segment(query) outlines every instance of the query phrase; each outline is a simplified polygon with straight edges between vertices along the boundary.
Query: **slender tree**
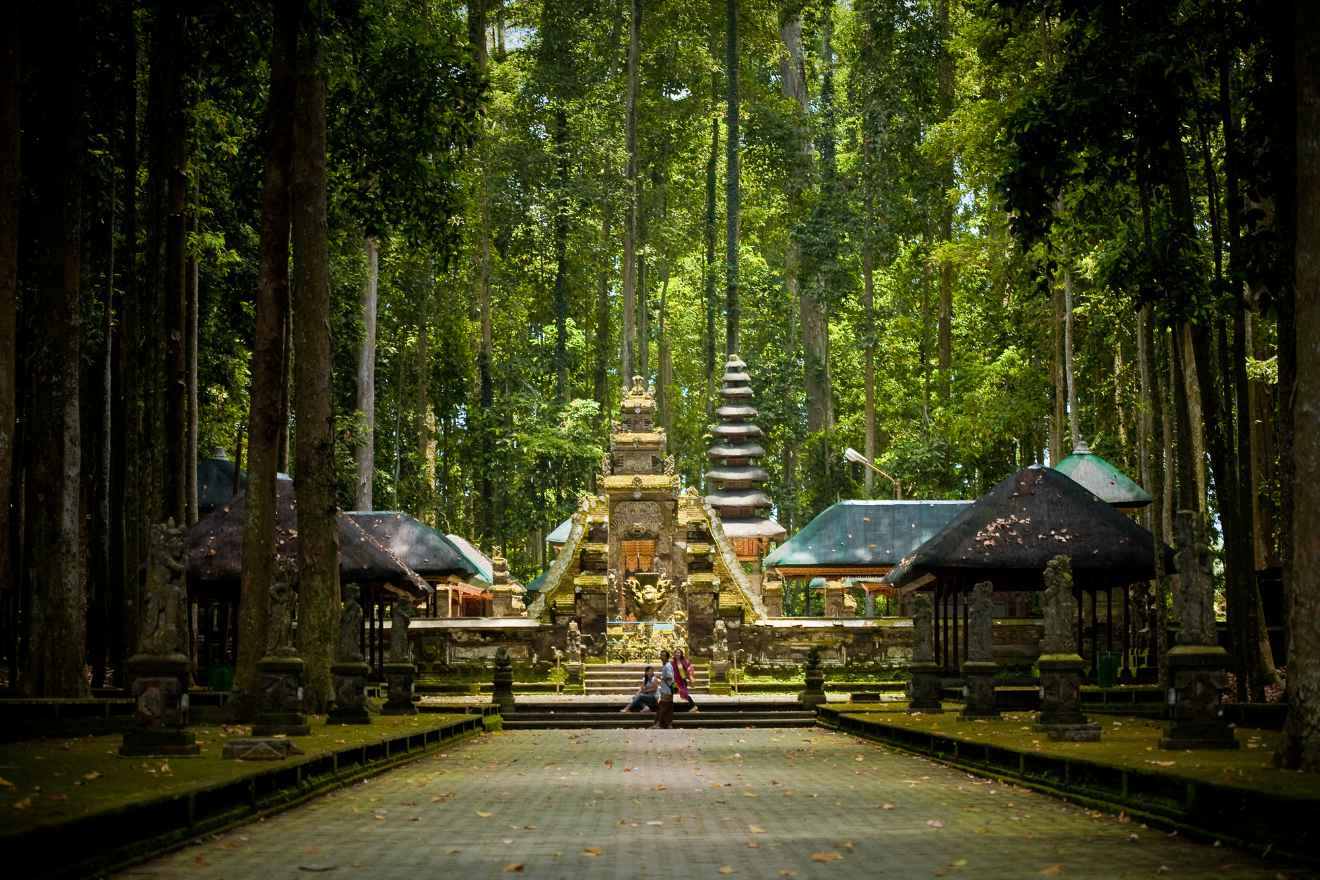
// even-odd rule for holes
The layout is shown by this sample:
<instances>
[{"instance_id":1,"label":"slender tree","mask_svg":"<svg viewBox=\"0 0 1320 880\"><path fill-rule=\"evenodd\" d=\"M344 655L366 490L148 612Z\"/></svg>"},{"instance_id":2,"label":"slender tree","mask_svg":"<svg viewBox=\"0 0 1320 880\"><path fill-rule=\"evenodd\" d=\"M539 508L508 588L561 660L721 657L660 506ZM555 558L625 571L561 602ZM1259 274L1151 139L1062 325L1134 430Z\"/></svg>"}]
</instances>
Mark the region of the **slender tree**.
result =
<instances>
[{"instance_id":1,"label":"slender tree","mask_svg":"<svg viewBox=\"0 0 1320 880\"><path fill-rule=\"evenodd\" d=\"M261 210L261 260L256 299L256 318L251 367L247 503L244 530L236 686L250 698L256 686L256 663L266 650L269 592L273 571L277 487L276 480L280 440L283 430L281 403L284 393L286 323L289 307L289 254L296 90L294 60L297 47L301 3L276 3L270 54L270 85L267 115L267 139Z\"/></svg>"},{"instance_id":2,"label":"slender tree","mask_svg":"<svg viewBox=\"0 0 1320 880\"><path fill-rule=\"evenodd\" d=\"M17 377L17 342L18 222L20 149L19 100L20 66L20 29L11 22L0 45L0 585L0 600L7 606L12 600L14 561L10 547L10 499L14 460Z\"/></svg>"},{"instance_id":3,"label":"slender tree","mask_svg":"<svg viewBox=\"0 0 1320 880\"><path fill-rule=\"evenodd\" d=\"M630 35L627 59L626 135L627 162L625 176L627 192L627 208L624 232L622 283L623 287L621 357L621 379L625 387L630 383L635 367L636 329L638 244L640 200L638 175L637 112L641 21L641 0L631 0Z\"/></svg>"},{"instance_id":4,"label":"slender tree","mask_svg":"<svg viewBox=\"0 0 1320 880\"><path fill-rule=\"evenodd\" d=\"M740 192L739 159L740 138L739 129L738 53L738 0L726 0L726 51L725 56L726 78L726 354L737 354L739 339L738 265Z\"/></svg>"},{"instance_id":5,"label":"slender tree","mask_svg":"<svg viewBox=\"0 0 1320 880\"><path fill-rule=\"evenodd\" d=\"M359 303L363 324L363 336L358 353L356 377L356 406L361 430L355 447L356 475L354 494L354 509L366 511L373 509L374 454L375 442L375 378L379 259L379 244L374 236L369 235L364 238L366 273L360 293Z\"/></svg>"}]
</instances>

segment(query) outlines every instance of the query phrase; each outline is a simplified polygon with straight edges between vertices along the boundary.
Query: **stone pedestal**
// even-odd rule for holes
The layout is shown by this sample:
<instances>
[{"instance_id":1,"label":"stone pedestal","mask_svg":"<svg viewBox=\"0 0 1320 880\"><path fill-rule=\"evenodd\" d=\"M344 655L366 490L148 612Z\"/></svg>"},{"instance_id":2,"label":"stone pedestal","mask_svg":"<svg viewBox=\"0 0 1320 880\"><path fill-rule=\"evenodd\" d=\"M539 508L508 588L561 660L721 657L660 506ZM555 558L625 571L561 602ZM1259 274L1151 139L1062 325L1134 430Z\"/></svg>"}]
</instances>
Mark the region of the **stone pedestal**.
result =
<instances>
[{"instance_id":1,"label":"stone pedestal","mask_svg":"<svg viewBox=\"0 0 1320 880\"><path fill-rule=\"evenodd\" d=\"M942 694L941 669L939 665L933 662L914 662L909 665L910 679L908 712L938 713L942 712Z\"/></svg>"},{"instance_id":2,"label":"stone pedestal","mask_svg":"<svg viewBox=\"0 0 1320 880\"><path fill-rule=\"evenodd\" d=\"M803 705L814 706L826 703L826 697L824 689L824 674L820 661L819 653L813 648L809 654L804 670L805 686L803 691L799 693L798 698Z\"/></svg>"},{"instance_id":3,"label":"stone pedestal","mask_svg":"<svg viewBox=\"0 0 1320 880\"><path fill-rule=\"evenodd\" d=\"M959 717L964 719L987 718L995 718L1000 714L996 704L994 677L998 667L993 661L969 661L963 663L961 668L964 679L964 707Z\"/></svg>"},{"instance_id":4,"label":"stone pedestal","mask_svg":"<svg viewBox=\"0 0 1320 880\"><path fill-rule=\"evenodd\" d=\"M412 700L416 666L409 662L386 662L381 666L386 679L388 690L387 700L382 709L383 715L416 715L418 711Z\"/></svg>"},{"instance_id":5,"label":"stone pedestal","mask_svg":"<svg viewBox=\"0 0 1320 880\"><path fill-rule=\"evenodd\" d=\"M1232 729L1222 718L1221 694L1224 684L1224 672L1230 658L1223 648L1216 646L1178 645L1167 653L1169 672L1173 684L1169 692L1171 718L1159 746L1164 749L1234 749L1239 747Z\"/></svg>"},{"instance_id":6,"label":"stone pedestal","mask_svg":"<svg viewBox=\"0 0 1320 880\"><path fill-rule=\"evenodd\" d=\"M257 716L253 728L253 735L257 737L268 737L282 734L290 736L308 735L310 731L307 719L303 712L303 679L304 663L300 658L267 656L258 661L259 699Z\"/></svg>"},{"instance_id":7,"label":"stone pedestal","mask_svg":"<svg viewBox=\"0 0 1320 880\"><path fill-rule=\"evenodd\" d=\"M178 756L197 755L200 751L193 733L186 729L189 712L187 686L189 667L188 657L181 655L157 656L137 655L128 661L127 666L133 682L132 691L135 702L135 729L125 733L119 753L125 756Z\"/></svg>"},{"instance_id":8,"label":"stone pedestal","mask_svg":"<svg viewBox=\"0 0 1320 880\"><path fill-rule=\"evenodd\" d=\"M502 650L496 658L493 680L492 702L498 707L502 716L511 713L515 710L515 700L513 692L513 677L512 664L507 654Z\"/></svg>"},{"instance_id":9,"label":"stone pedestal","mask_svg":"<svg viewBox=\"0 0 1320 880\"><path fill-rule=\"evenodd\" d=\"M1034 730L1047 733L1051 739L1075 741L1098 741L1100 737L1100 726L1090 722L1080 709L1080 689L1085 662L1077 653L1042 655L1038 661L1041 683L1041 706Z\"/></svg>"},{"instance_id":10,"label":"stone pedestal","mask_svg":"<svg viewBox=\"0 0 1320 880\"><path fill-rule=\"evenodd\" d=\"M783 617L783 583L778 580L765 580L762 589L762 600L765 611L767 617Z\"/></svg>"},{"instance_id":11,"label":"stone pedestal","mask_svg":"<svg viewBox=\"0 0 1320 880\"><path fill-rule=\"evenodd\" d=\"M366 699L366 685L370 667L364 662L335 663L331 668L334 682L334 706L328 715L326 724L370 724L370 719Z\"/></svg>"},{"instance_id":12,"label":"stone pedestal","mask_svg":"<svg viewBox=\"0 0 1320 880\"><path fill-rule=\"evenodd\" d=\"M730 693L730 687L728 679L728 672L730 664L724 660L711 661L709 669L709 688L711 693L717 695Z\"/></svg>"}]
</instances>

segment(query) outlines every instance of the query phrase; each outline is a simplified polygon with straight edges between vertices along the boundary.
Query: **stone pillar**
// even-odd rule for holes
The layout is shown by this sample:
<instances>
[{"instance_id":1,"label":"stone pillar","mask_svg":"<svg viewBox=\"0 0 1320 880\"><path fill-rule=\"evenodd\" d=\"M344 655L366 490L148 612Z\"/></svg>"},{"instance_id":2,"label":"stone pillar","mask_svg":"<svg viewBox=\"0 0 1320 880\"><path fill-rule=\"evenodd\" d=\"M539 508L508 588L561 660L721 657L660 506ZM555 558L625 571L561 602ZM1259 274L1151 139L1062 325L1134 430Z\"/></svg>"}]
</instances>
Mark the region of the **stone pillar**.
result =
<instances>
[{"instance_id":1,"label":"stone pillar","mask_svg":"<svg viewBox=\"0 0 1320 880\"><path fill-rule=\"evenodd\" d=\"M335 661L331 668L334 685L334 704L327 718L327 724L370 724L370 719L366 699L366 685L370 667L364 661L359 639L364 614L358 601L359 587L349 585L345 589L346 597L342 605Z\"/></svg>"},{"instance_id":2,"label":"stone pillar","mask_svg":"<svg viewBox=\"0 0 1320 880\"><path fill-rule=\"evenodd\" d=\"M1221 698L1229 657L1225 650L1218 646L1213 606L1213 587L1204 521L1198 512L1179 510L1176 515L1178 590L1174 598L1179 623L1178 644L1167 653L1171 686L1168 693L1170 718L1159 746L1164 749L1235 749L1239 746L1232 729L1222 718Z\"/></svg>"},{"instance_id":3,"label":"stone pillar","mask_svg":"<svg viewBox=\"0 0 1320 880\"><path fill-rule=\"evenodd\" d=\"M294 647L293 613L297 595L286 572L277 573L270 589L270 604L267 652L257 663L259 685L258 708L252 735L259 737L308 735L310 730L306 716L303 712L303 684L304 664Z\"/></svg>"},{"instance_id":4,"label":"stone pillar","mask_svg":"<svg viewBox=\"0 0 1320 880\"><path fill-rule=\"evenodd\" d=\"M1084 662L1075 647L1074 623L1077 619L1077 603L1074 595L1070 561L1068 557L1060 555L1050 560L1044 573L1045 589L1042 595L1042 609L1044 617L1044 634L1041 654L1038 661L1041 684L1041 703L1036 729L1047 733L1051 739L1075 741L1099 741L1100 726L1089 722L1080 709L1080 691Z\"/></svg>"},{"instance_id":5,"label":"stone pillar","mask_svg":"<svg viewBox=\"0 0 1320 880\"><path fill-rule=\"evenodd\" d=\"M767 617L783 617L783 582L776 578L766 578L762 588L762 600Z\"/></svg>"},{"instance_id":6,"label":"stone pillar","mask_svg":"<svg viewBox=\"0 0 1320 880\"><path fill-rule=\"evenodd\" d=\"M690 578L686 596L689 642L694 651L706 654L710 652L715 630L718 611L718 584L700 581L693 583Z\"/></svg>"},{"instance_id":7,"label":"stone pillar","mask_svg":"<svg viewBox=\"0 0 1320 880\"><path fill-rule=\"evenodd\" d=\"M606 634L608 610L607 580L604 575L590 574L575 577L575 607L577 622L584 640L584 651L594 656L603 656L606 646Z\"/></svg>"},{"instance_id":8,"label":"stone pillar","mask_svg":"<svg viewBox=\"0 0 1320 880\"><path fill-rule=\"evenodd\" d=\"M798 698L802 704L810 706L820 705L826 702L826 697L824 689L824 674L822 669L819 649L813 646L809 651L804 669L805 686L803 691L799 693Z\"/></svg>"},{"instance_id":9,"label":"stone pillar","mask_svg":"<svg viewBox=\"0 0 1320 880\"><path fill-rule=\"evenodd\" d=\"M839 618L844 616L844 599L845 589L842 582L837 580L828 580L824 587L824 605L823 616L829 618Z\"/></svg>"},{"instance_id":10,"label":"stone pillar","mask_svg":"<svg viewBox=\"0 0 1320 880\"><path fill-rule=\"evenodd\" d=\"M387 683L387 700L382 709L382 715L409 715L418 713L412 699L416 668L412 661L408 633L412 612L409 602L399 596L392 604L392 610L389 657L381 666Z\"/></svg>"},{"instance_id":11,"label":"stone pillar","mask_svg":"<svg viewBox=\"0 0 1320 880\"><path fill-rule=\"evenodd\" d=\"M149 540L146 590L137 653L127 661L127 671L132 681L132 692L135 703L135 727L124 735L119 754L127 756L169 756L198 754L200 750L193 733L188 730L190 661L187 653L188 633L184 529L175 526L172 519L167 523L152 525Z\"/></svg>"},{"instance_id":12,"label":"stone pillar","mask_svg":"<svg viewBox=\"0 0 1320 880\"><path fill-rule=\"evenodd\" d=\"M501 715L511 714L515 708L515 699L513 693L513 676L511 659L506 648L502 646L497 651L495 658L492 701L499 709Z\"/></svg>"},{"instance_id":13,"label":"stone pillar","mask_svg":"<svg viewBox=\"0 0 1320 880\"><path fill-rule=\"evenodd\" d=\"M523 616L526 607L521 598L525 591L520 585L511 581L508 570L507 561L503 555L501 547L496 547L492 559L492 616L501 618Z\"/></svg>"},{"instance_id":14,"label":"stone pillar","mask_svg":"<svg viewBox=\"0 0 1320 880\"><path fill-rule=\"evenodd\" d=\"M995 674L997 668L992 655L993 632L993 620L992 583L987 581L975 585L968 604L967 657L961 667L964 678L964 708L959 717L966 719L999 717L995 694Z\"/></svg>"},{"instance_id":15,"label":"stone pillar","mask_svg":"<svg viewBox=\"0 0 1320 880\"><path fill-rule=\"evenodd\" d=\"M935 660L934 643L934 621L931 599L928 594L919 594L914 599L912 660L909 666L910 678L908 712L942 713L940 667Z\"/></svg>"}]
</instances>

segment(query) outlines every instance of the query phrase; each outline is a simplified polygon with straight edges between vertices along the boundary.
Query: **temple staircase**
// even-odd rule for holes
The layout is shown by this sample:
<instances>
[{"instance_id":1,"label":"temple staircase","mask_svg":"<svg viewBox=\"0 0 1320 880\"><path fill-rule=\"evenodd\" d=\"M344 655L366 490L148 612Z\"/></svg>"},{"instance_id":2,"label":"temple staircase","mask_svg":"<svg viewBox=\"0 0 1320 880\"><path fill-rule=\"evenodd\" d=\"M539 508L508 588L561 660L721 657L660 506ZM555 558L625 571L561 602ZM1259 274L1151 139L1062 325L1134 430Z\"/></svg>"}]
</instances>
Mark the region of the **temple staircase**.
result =
<instances>
[{"instance_id":1,"label":"temple staircase","mask_svg":"<svg viewBox=\"0 0 1320 880\"><path fill-rule=\"evenodd\" d=\"M620 696L630 696L636 692L640 686L646 666L651 665L658 674L661 665L658 659L650 662L603 664L585 664L584 669L584 690L587 697ZM691 692L698 695L708 693L709 670L708 665L693 663L694 679Z\"/></svg>"},{"instance_id":2,"label":"temple staircase","mask_svg":"<svg viewBox=\"0 0 1320 880\"><path fill-rule=\"evenodd\" d=\"M515 711L503 715L503 729L508 730L551 729L588 729L645 728L654 724L654 712L620 713L628 700L627 694L610 698L585 698L573 701L539 701L533 698L518 697ZM698 695L699 712L693 712L681 698L675 702L674 728L763 728L810 727L815 725L816 712L793 701L733 699Z\"/></svg>"}]
</instances>

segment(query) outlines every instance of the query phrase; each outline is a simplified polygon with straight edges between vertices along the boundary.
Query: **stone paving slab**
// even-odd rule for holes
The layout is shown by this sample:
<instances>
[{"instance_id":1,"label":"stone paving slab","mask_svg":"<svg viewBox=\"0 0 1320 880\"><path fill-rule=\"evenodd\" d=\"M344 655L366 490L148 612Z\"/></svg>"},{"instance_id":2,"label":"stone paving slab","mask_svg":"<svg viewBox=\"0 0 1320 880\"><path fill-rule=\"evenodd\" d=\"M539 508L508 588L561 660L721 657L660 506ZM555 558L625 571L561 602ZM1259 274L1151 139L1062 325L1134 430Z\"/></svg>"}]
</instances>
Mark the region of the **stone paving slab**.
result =
<instances>
[{"instance_id":1,"label":"stone paving slab","mask_svg":"<svg viewBox=\"0 0 1320 880\"><path fill-rule=\"evenodd\" d=\"M541 878L806 878L951 877L988 878L1307 877L1236 850L1178 838L1014 787L972 776L830 730L735 730L646 730L524 731L486 735L265 821L201 842L123 873L122 877L250 878L369 877L375 880L525 876Z\"/></svg>"}]
</instances>

